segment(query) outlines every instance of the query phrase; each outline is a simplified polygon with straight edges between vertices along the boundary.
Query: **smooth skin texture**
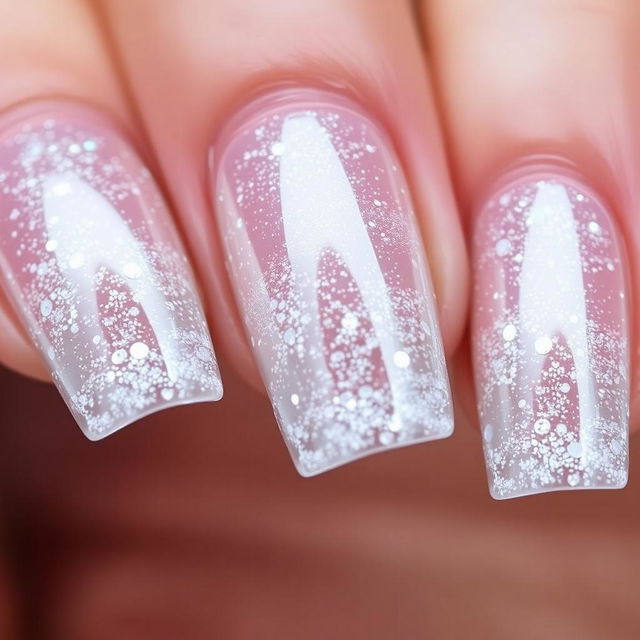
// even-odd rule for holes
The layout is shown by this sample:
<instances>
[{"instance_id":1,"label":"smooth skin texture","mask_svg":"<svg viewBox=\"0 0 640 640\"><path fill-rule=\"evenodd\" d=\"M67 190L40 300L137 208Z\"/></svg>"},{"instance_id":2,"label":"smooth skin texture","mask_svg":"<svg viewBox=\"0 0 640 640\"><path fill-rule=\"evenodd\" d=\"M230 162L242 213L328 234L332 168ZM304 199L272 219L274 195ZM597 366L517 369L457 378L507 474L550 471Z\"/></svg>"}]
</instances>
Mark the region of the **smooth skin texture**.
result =
<instances>
[{"instance_id":1,"label":"smooth skin texture","mask_svg":"<svg viewBox=\"0 0 640 640\"><path fill-rule=\"evenodd\" d=\"M487 495L468 374L468 349L462 339L468 302L467 259L451 183L464 218L493 176L522 153L562 153L575 161L613 204L632 256L635 243L633 216L639 198L635 85L632 64L639 25L632 0L609 3L582 0L515 3L509 1L356 2L105 2L101 5L49 0L19 4L5 0L0 6L0 107L55 94L94 104L113 116L132 136L165 187L197 272L218 352L224 359L225 402L163 412L96 446L83 440L52 388L3 372L0 443L6 547L6 638L28 630L42 638L280 637L457 638L464 634L490 638L637 637L640 624L633 595L640 559L637 550L639 488L635 481L623 492L547 495L497 506ZM224 118L261 86L301 80L340 86L360 97L388 128L409 176L434 281L459 412L456 435L451 439L370 458L308 482L295 475L259 386L226 280L206 195L206 152ZM6 308L0 331L0 356L10 368L38 377L37 361ZM420 39L424 37L437 82L430 86ZM440 107L445 137L436 119L432 90ZM448 177L443 147L449 148L452 180Z\"/></svg>"}]
</instances>

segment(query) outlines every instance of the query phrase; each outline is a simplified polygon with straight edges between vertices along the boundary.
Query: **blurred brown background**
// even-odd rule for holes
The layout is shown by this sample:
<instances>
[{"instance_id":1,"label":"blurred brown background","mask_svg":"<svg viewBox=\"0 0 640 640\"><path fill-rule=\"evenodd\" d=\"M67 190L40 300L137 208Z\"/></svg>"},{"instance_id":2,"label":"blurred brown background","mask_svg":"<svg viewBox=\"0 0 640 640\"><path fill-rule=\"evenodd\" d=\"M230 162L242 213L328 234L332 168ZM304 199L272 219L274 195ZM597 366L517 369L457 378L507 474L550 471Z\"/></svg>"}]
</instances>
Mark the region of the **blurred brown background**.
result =
<instances>
[{"instance_id":1,"label":"blurred brown background","mask_svg":"<svg viewBox=\"0 0 640 640\"><path fill-rule=\"evenodd\" d=\"M478 434L462 424L451 439L375 456L310 480L295 474L265 399L241 384L229 367L224 367L225 397L219 405L202 405L163 412L96 444L84 439L52 387L0 372L2 499L6 579L2 606L3 638L17 637L72 640L305 638L314 639L512 638L611 639L640 637L640 606L637 602L640 578L640 482L632 467L630 487L620 492L566 492L497 503L488 497ZM632 446L632 466L640 463L639 439Z\"/></svg>"}]
</instances>

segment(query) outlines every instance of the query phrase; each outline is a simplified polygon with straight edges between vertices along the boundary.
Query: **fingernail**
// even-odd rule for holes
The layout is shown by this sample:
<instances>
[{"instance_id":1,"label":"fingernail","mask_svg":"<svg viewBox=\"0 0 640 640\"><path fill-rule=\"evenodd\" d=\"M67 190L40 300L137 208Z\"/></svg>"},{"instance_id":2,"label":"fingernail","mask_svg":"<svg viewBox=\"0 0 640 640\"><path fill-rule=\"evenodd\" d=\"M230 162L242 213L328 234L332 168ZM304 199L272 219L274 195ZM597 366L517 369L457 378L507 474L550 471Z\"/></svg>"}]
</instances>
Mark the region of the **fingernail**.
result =
<instances>
[{"instance_id":1,"label":"fingernail","mask_svg":"<svg viewBox=\"0 0 640 640\"><path fill-rule=\"evenodd\" d=\"M228 258L228 268L247 331L284 438L299 472L307 477L374 452L451 435L453 426L449 387L431 284L402 169L387 138L360 106L331 92L294 88L263 97L236 116L218 140L213 178L218 219Z\"/></svg>"},{"instance_id":2,"label":"fingernail","mask_svg":"<svg viewBox=\"0 0 640 640\"><path fill-rule=\"evenodd\" d=\"M628 462L628 329L624 255L612 216L603 201L569 171L542 168L518 171L492 194L479 216L474 240L475 298L473 309L473 346L477 396L491 495L500 499L558 490L622 488L626 483Z\"/></svg>"},{"instance_id":3,"label":"fingernail","mask_svg":"<svg viewBox=\"0 0 640 640\"><path fill-rule=\"evenodd\" d=\"M214 354L188 263L163 199L142 161L109 122L88 107L63 103L44 103L20 108L0 121L0 261L5 290L52 374L52 378L82 430L91 439L99 439L140 418L169 406L216 399L221 397L221 385Z\"/></svg>"}]
</instances>

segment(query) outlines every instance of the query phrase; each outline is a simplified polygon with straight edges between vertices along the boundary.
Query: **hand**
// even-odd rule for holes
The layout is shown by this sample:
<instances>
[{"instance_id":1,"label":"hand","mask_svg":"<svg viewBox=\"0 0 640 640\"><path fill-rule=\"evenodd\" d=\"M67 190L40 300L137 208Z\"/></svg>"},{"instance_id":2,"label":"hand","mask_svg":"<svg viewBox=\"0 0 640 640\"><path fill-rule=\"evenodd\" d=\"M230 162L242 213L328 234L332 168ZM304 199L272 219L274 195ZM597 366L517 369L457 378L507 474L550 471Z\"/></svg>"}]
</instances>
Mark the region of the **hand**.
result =
<instances>
[{"instance_id":1,"label":"hand","mask_svg":"<svg viewBox=\"0 0 640 640\"><path fill-rule=\"evenodd\" d=\"M477 334L466 334L468 307L477 329L497 320L470 297L469 263L484 296L491 278L476 259L485 245L467 255L480 214L492 221L491 190L515 164L544 155L545 176L560 157L561 175L579 176L607 243L599 273L614 267L605 285L597 279L587 291L624 292L633 304L640 234L632 222L638 199L637 82L631 62L636 56L637 9L634 2L528 2L449 0L412 5L406 2L187 2L111 1L98 4L41 0L20 5L6 1L0 26L0 102L8 115L43 104L82 111L101 136L117 136L140 150L166 194L196 276L192 292L189 273L174 265L172 284L187 283L179 298L196 330L193 291L198 289L221 364L225 393L223 401L161 411L96 445L82 438L54 388L3 372L2 461L6 532L6 635L23 623L38 638L128 638L381 637L636 637L639 624L633 605L636 486L613 492L568 492L498 503L488 497L478 433L469 343L479 344ZM296 86L337 93L358 104L358 119L379 128L404 169L436 295L438 317L456 408L454 437L376 455L309 480L297 476L274 423L255 362L270 370L264 350L253 353L243 327L243 276L224 266L224 256L244 257L226 225L227 202L211 207L211 196L238 178L232 161L244 140L231 126L257 93ZM135 246L112 217L114 234L88 232L79 216L76 234L54 236L60 246L86 238L105 253L79 247L61 260L70 279L90 261L111 259L110 246L126 247L133 259L115 266L134 288L154 271L136 262ZM0 308L0 358L10 368L45 380L49 375L8 298ZM170 248L153 254L171 260L175 246L161 204L141 214L125 199L126 215L139 221L151 244ZM157 348L164 354L178 346L149 343L143 331L111 364L133 371ZM84 188L58 171L58 182L43 185L51 222L59 202ZM88 165L119 172L115 142L107 157L90 148L79 150ZM81 426L95 438L127 421L101 422L83 404ZM635 345L633 315L626 319L619 302L605 328L622 332ZM550 258L552 279L538 304L544 310L567 283ZM558 411L603 412L596 395L586 408L573 390ZM602 386L618 412L626 399L624 377ZM141 288L135 300L153 318L150 290ZM11 210L4 201L0 229L9 244ZM16 142L0 151L3 168L17 159ZM345 218L343 234L352 240L360 227ZM207 360L197 374L214 382L215 371ZM155 196L139 173L145 207ZM592 322L594 298L589 292L582 307ZM327 197L322 188L308 182L317 204ZM55 312L55 301L39 309L46 320ZM615 279L626 271L621 246L628 254L628 282ZM624 419L614 436L624 450ZM397 219L410 219L411 207L402 205ZM29 198L29 185L20 183L17 197ZM370 386L384 388L379 367ZM91 207L104 208L104 200L92 193ZM299 467L305 468L298 448L289 442ZM491 421L499 436L510 423ZM573 471L560 472L560 483L569 484ZM608 466L619 472L623 451ZM369 360L386 362L383 347ZM76 363L64 349L66 372ZM482 353L476 353L475 374L482 370ZM206 400L192 385L184 393ZM124 169L141 171L129 158ZM631 430L638 424L632 402ZM217 153L206 163L212 143ZM629 378L635 385L635 359Z\"/></svg>"}]
</instances>

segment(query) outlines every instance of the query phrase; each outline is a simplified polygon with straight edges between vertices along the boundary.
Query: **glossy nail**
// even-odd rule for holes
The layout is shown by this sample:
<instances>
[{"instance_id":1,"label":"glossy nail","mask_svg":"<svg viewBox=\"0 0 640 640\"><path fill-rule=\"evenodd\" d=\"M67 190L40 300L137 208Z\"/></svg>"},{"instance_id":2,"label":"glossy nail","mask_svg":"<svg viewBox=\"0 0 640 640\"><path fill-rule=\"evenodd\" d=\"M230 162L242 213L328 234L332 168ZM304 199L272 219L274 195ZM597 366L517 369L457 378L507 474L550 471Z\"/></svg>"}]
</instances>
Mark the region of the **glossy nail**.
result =
<instances>
[{"instance_id":1,"label":"glossy nail","mask_svg":"<svg viewBox=\"0 0 640 640\"><path fill-rule=\"evenodd\" d=\"M213 181L218 220L227 253L229 271L251 343L286 443L300 474L309 476L380 450L448 436L453 428L449 388L431 284L402 169L385 135L360 106L331 92L292 89L272 94L247 107L228 126L217 143Z\"/></svg>"},{"instance_id":2,"label":"glossy nail","mask_svg":"<svg viewBox=\"0 0 640 640\"><path fill-rule=\"evenodd\" d=\"M473 347L477 396L491 494L498 499L556 490L623 487L627 480L628 434L628 329L624 255L612 217L604 202L567 170L520 170L494 192L479 215L474 241L475 297L473 308Z\"/></svg>"},{"instance_id":3,"label":"glossy nail","mask_svg":"<svg viewBox=\"0 0 640 640\"><path fill-rule=\"evenodd\" d=\"M185 254L158 189L140 159L109 122L87 107L62 103L26 106L0 120L0 262L5 290L52 374L52 378L81 428L90 439L99 439L143 416L169 406L221 398L220 379L209 336Z\"/></svg>"}]
</instances>

